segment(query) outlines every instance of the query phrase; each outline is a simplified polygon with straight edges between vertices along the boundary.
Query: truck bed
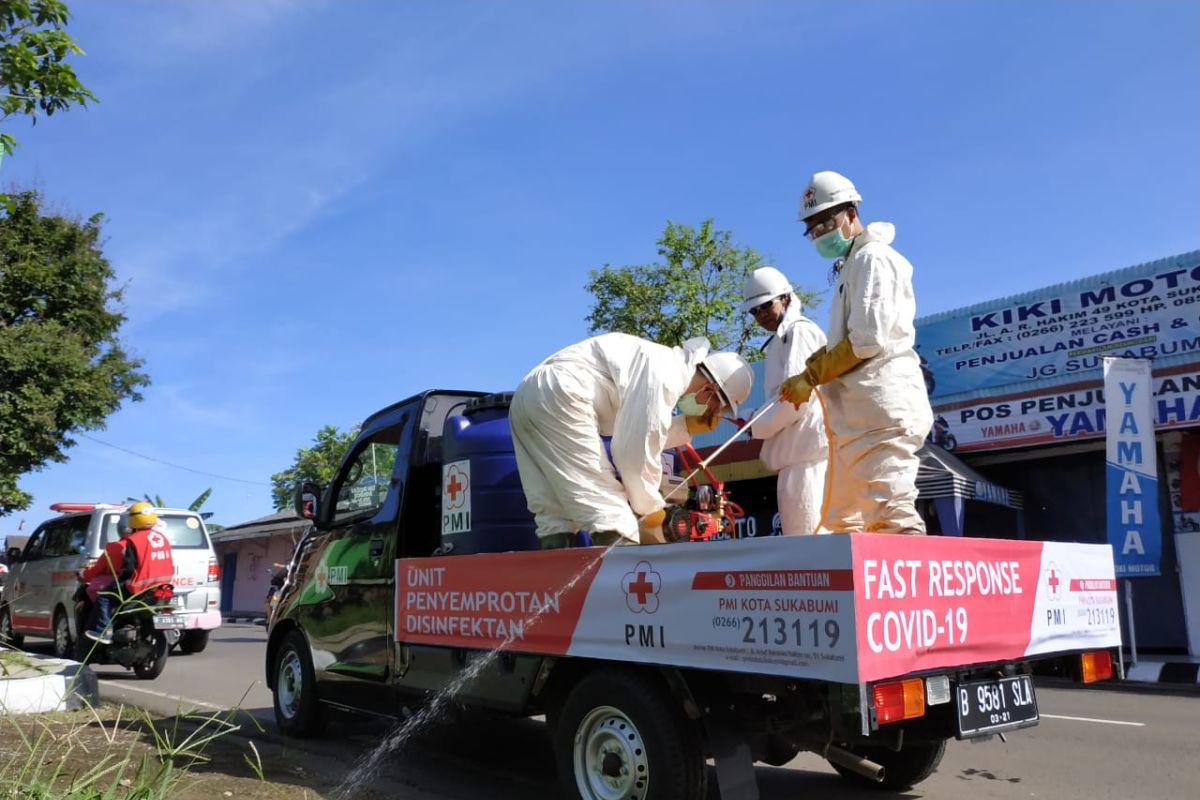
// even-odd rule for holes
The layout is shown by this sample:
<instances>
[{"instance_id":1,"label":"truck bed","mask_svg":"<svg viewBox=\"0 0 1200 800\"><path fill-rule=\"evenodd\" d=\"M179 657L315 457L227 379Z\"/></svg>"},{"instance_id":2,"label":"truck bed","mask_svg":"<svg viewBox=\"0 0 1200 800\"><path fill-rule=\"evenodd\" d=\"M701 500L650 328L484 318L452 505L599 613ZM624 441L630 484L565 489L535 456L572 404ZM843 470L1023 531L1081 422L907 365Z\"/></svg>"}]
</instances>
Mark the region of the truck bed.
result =
<instances>
[{"instance_id":1,"label":"truck bed","mask_svg":"<svg viewBox=\"0 0 1200 800\"><path fill-rule=\"evenodd\" d=\"M853 684L950 667L1023 660L1035 656L1120 646L1114 563L1109 545L876 534L764 538L645 546L514 552L397 560L395 637L398 642L591 658L821 680Z\"/></svg>"}]
</instances>

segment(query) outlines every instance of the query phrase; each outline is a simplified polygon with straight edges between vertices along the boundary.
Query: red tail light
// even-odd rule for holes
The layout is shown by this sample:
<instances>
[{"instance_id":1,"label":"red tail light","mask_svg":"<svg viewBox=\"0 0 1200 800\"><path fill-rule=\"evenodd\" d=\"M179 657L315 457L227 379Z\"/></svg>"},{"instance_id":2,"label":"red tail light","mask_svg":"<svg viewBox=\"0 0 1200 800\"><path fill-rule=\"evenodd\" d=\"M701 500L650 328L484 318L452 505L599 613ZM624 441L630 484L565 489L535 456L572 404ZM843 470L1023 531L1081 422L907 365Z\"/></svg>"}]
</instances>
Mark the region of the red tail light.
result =
<instances>
[{"instance_id":1,"label":"red tail light","mask_svg":"<svg viewBox=\"0 0 1200 800\"><path fill-rule=\"evenodd\" d=\"M207 582L217 582L220 578L220 567L215 557L210 557L208 567Z\"/></svg>"},{"instance_id":2,"label":"red tail light","mask_svg":"<svg viewBox=\"0 0 1200 800\"><path fill-rule=\"evenodd\" d=\"M1082 682L1089 683L1111 679L1113 676L1112 661L1110 652L1106 650L1088 652L1081 655L1081 664Z\"/></svg>"},{"instance_id":3,"label":"red tail light","mask_svg":"<svg viewBox=\"0 0 1200 800\"><path fill-rule=\"evenodd\" d=\"M171 586L167 585L168 586L161 586L153 590L153 594L156 600L165 601L170 599L174 593Z\"/></svg>"},{"instance_id":4,"label":"red tail light","mask_svg":"<svg viewBox=\"0 0 1200 800\"><path fill-rule=\"evenodd\" d=\"M883 724L923 716L925 712L925 692L924 681L918 677L901 681L878 684L873 687L873 699L878 723Z\"/></svg>"}]
</instances>

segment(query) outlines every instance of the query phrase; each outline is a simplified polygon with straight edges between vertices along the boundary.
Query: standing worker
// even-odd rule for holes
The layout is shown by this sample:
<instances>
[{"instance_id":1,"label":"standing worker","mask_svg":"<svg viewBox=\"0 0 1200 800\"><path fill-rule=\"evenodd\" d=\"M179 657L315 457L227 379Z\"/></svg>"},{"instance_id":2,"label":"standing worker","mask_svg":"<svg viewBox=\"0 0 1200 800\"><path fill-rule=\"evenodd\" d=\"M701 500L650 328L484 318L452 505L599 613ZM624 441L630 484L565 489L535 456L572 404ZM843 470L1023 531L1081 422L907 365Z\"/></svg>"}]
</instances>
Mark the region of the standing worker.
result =
<instances>
[{"instance_id":1,"label":"standing worker","mask_svg":"<svg viewBox=\"0 0 1200 800\"><path fill-rule=\"evenodd\" d=\"M610 333L587 339L557 352L532 370L516 389L510 408L510 423L520 479L544 549L567 547L577 530L588 530L597 545L663 542L664 501L660 492L663 450L686 443L693 434L714 430L724 413L733 414L749 394L753 378L749 365L736 353L711 352L706 338L690 339L680 347L669 347L621 333ZM600 436L611 436L611 464Z\"/></svg>"},{"instance_id":2,"label":"standing worker","mask_svg":"<svg viewBox=\"0 0 1200 800\"><path fill-rule=\"evenodd\" d=\"M751 433L754 438L764 440L760 457L767 468L778 472L777 493L782 532L786 535L815 533L820 524L825 487L828 448L822 405L819 399L798 408L786 403L778 403L752 426ZM825 335L815 323L803 315L799 298L794 293L792 284L777 268L764 267L755 270L745 283L743 307L763 329L773 334L766 346L765 389L767 398L776 397L783 380L804 370L808 358L827 343Z\"/></svg>"},{"instance_id":3,"label":"standing worker","mask_svg":"<svg viewBox=\"0 0 1200 800\"><path fill-rule=\"evenodd\" d=\"M778 397L797 406L809 401L814 387L821 385L831 447L824 526L833 532L880 531L925 534L925 526L915 507L918 452L933 422L915 343L915 306L911 263L890 246L894 238L894 225L875 222L865 228L856 208L862 198L850 180L835 172L816 172L803 194L799 218L822 258L835 259L836 288L831 304L828 340L835 343L811 356L803 372L785 380Z\"/></svg>"}]
</instances>

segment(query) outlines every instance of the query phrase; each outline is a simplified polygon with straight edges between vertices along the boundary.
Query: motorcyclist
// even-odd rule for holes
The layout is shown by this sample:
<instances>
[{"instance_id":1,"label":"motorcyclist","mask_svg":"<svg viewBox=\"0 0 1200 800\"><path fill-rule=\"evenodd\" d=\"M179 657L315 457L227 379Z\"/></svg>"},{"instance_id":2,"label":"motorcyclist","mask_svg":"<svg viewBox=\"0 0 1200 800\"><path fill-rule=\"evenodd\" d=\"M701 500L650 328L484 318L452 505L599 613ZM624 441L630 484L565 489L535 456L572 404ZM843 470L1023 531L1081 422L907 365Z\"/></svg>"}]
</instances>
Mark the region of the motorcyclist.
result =
<instances>
[{"instance_id":1,"label":"motorcyclist","mask_svg":"<svg viewBox=\"0 0 1200 800\"><path fill-rule=\"evenodd\" d=\"M833 344L810 357L803 372L787 379L780 388L780 399L798 405L808 401L815 386L821 385L831 440L830 469L824 527L836 532L863 530L925 534L925 524L915 509L918 452L932 424L932 414L918 356L915 350L915 306L911 263L891 247L895 229L889 222L864 225L858 213L859 193L847 177L828 171L814 174L802 197L800 220L821 256L835 260L836 284L827 334Z\"/></svg>"},{"instance_id":2,"label":"motorcyclist","mask_svg":"<svg viewBox=\"0 0 1200 800\"><path fill-rule=\"evenodd\" d=\"M85 632L86 637L105 644L111 644L111 624L114 600L125 605L145 591L159 585L173 582L174 566L170 542L166 536L154 529L159 519L153 507L149 502L141 501L131 505L118 524L120 536L118 540L108 543L100 558L92 566L80 572L80 579L88 584L88 596L95 602L97 611L95 624Z\"/></svg>"},{"instance_id":3,"label":"motorcyclist","mask_svg":"<svg viewBox=\"0 0 1200 800\"><path fill-rule=\"evenodd\" d=\"M811 402L798 409L787 403L778 403L754 424L751 431L752 437L764 440L760 457L766 467L778 472L777 493L781 527L783 535L814 534L819 527L824 495L828 449L822 403ZM745 282L743 308L764 329L773 334L766 346L765 385L766 397L775 397L784 378L802 371L808 357L826 344L826 336L817 325L803 315L800 301L787 277L775 267L763 267L755 270Z\"/></svg>"},{"instance_id":4,"label":"motorcyclist","mask_svg":"<svg viewBox=\"0 0 1200 800\"><path fill-rule=\"evenodd\" d=\"M594 544L661 542L665 503L659 491L662 476L661 455L665 449L685 443L694 434L715 429L724 410L732 415L749 394L753 377L748 364L736 353L711 352L708 340L699 337L672 348L620 332L592 337L555 353L529 372L517 388L510 407L510 422L519 474L543 549L567 547L576 530L588 530ZM601 435L611 436L611 463L602 444Z\"/></svg>"}]
</instances>

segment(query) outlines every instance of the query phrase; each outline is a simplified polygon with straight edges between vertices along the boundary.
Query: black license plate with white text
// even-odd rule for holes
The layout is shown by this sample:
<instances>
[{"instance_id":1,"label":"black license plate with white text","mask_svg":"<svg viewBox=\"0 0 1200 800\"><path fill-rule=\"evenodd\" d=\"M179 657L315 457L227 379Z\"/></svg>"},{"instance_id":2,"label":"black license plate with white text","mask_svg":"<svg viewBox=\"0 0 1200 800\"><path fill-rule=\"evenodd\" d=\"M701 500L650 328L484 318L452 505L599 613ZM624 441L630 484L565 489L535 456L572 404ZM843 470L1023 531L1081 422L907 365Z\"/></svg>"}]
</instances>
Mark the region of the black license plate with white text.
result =
<instances>
[{"instance_id":1,"label":"black license plate with white text","mask_svg":"<svg viewBox=\"0 0 1200 800\"><path fill-rule=\"evenodd\" d=\"M1032 682L1028 674L1006 678L961 683L957 685L956 700L959 738L963 738L1027 726L1037 723L1039 716Z\"/></svg>"}]
</instances>

